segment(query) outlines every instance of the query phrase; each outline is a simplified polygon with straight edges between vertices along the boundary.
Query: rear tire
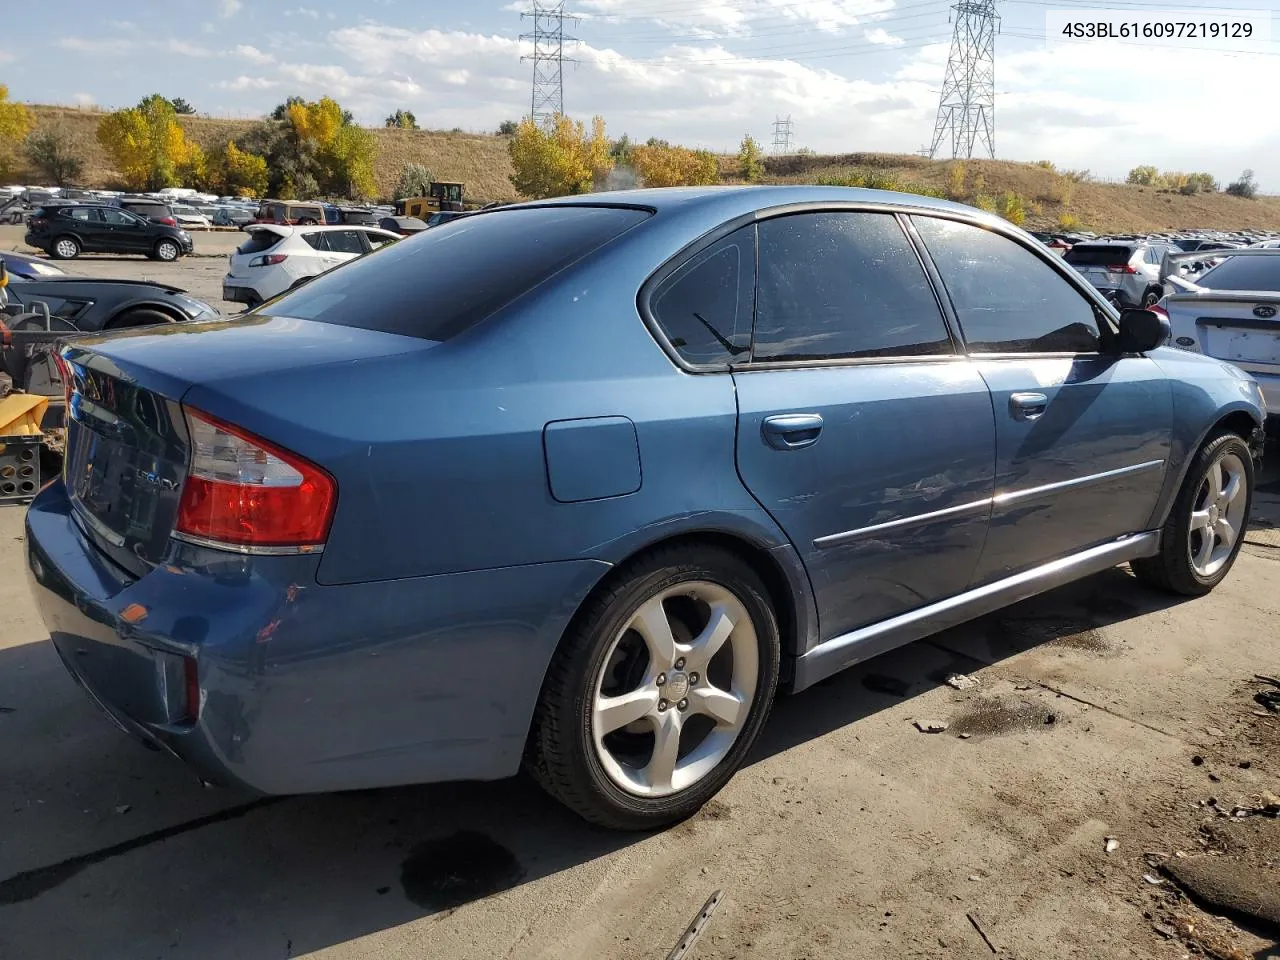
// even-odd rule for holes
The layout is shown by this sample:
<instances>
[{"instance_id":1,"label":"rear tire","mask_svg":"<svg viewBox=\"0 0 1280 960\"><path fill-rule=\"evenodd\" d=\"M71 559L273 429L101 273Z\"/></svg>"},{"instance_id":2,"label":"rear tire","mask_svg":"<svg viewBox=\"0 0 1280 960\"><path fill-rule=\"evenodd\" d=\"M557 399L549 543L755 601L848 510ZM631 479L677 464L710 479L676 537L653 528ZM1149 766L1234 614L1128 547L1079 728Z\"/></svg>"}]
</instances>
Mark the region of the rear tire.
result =
<instances>
[{"instance_id":1,"label":"rear tire","mask_svg":"<svg viewBox=\"0 0 1280 960\"><path fill-rule=\"evenodd\" d=\"M549 793L588 821L621 831L661 828L696 813L733 776L756 740L771 708L779 673L779 632L767 589L749 565L733 553L708 545L660 546L618 570L609 583L589 599L566 632L548 670L531 731L526 766ZM641 707L633 716L630 703Z\"/></svg>"},{"instance_id":2,"label":"rear tire","mask_svg":"<svg viewBox=\"0 0 1280 960\"><path fill-rule=\"evenodd\" d=\"M153 251L155 259L165 262L174 262L181 256L181 249L175 241L167 239L162 239L157 242Z\"/></svg>"},{"instance_id":3,"label":"rear tire","mask_svg":"<svg viewBox=\"0 0 1280 960\"><path fill-rule=\"evenodd\" d=\"M68 235L55 239L49 251L50 255L53 259L64 260L74 259L81 253L81 245L77 239Z\"/></svg>"},{"instance_id":4,"label":"rear tire","mask_svg":"<svg viewBox=\"0 0 1280 960\"><path fill-rule=\"evenodd\" d=\"M107 325L106 330L116 330L155 325L168 324L175 322L172 316L157 310L142 308L127 311L114 319Z\"/></svg>"},{"instance_id":5,"label":"rear tire","mask_svg":"<svg viewBox=\"0 0 1280 960\"><path fill-rule=\"evenodd\" d=\"M1221 433L1209 438L1193 459L1161 533L1161 549L1156 556L1132 561L1131 566L1137 578L1156 588L1186 596L1205 595L1225 578L1235 561L1246 534L1253 490L1254 468L1248 445L1236 433ZM1229 530L1231 539L1228 544L1224 536Z\"/></svg>"},{"instance_id":6,"label":"rear tire","mask_svg":"<svg viewBox=\"0 0 1280 960\"><path fill-rule=\"evenodd\" d=\"M1161 298L1161 294L1158 290L1150 289L1144 294L1141 305L1142 309L1146 309L1158 303Z\"/></svg>"}]
</instances>

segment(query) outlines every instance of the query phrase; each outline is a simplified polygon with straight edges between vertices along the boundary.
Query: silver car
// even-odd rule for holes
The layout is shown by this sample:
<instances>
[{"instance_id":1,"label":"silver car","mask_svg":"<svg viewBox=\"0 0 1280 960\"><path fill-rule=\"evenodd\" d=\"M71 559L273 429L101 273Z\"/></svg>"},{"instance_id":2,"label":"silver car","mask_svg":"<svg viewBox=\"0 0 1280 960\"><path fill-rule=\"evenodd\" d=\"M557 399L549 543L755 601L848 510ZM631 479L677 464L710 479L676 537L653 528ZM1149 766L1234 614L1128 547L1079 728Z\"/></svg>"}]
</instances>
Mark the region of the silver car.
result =
<instances>
[{"instance_id":1,"label":"silver car","mask_svg":"<svg viewBox=\"0 0 1280 960\"><path fill-rule=\"evenodd\" d=\"M1122 307L1144 308L1156 303L1161 297L1160 268L1164 254L1172 248L1169 243L1144 240L1128 241L1102 241L1074 245L1065 255L1065 261L1073 266L1097 289L1110 300Z\"/></svg>"}]
</instances>

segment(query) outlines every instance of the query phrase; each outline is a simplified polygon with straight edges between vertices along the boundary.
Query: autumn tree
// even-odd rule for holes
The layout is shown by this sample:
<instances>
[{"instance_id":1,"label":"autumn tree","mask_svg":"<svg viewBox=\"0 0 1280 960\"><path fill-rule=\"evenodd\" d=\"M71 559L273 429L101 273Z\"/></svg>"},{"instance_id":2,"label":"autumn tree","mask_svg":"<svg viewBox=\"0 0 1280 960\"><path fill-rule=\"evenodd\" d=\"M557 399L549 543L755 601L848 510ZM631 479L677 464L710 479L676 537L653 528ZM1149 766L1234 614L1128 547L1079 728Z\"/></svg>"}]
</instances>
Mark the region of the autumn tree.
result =
<instances>
[{"instance_id":1,"label":"autumn tree","mask_svg":"<svg viewBox=\"0 0 1280 960\"><path fill-rule=\"evenodd\" d=\"M425 165L417 163L409 163L401 170L394 187L393 198L398 200L409 197L425 197L429 195L430 185L433 180L433 174Z\"/></svg>"},{"instance_id":2,"label":"autumn tree","mask_svg":"<svg viewBox=\"0 0 1280 960\"><path fill-rule=\"evenodd\" d=\"M749 182L755 182L763 175L765 169L762 150L752 136L748 134L741 140L738 156L740 172L743 179Z\"/></svg>"},{"instance_id":3,"label":"autumn tree","mask_svg":"<svg viewBox=\"0 0 1280 960\"><path fill-rule=\"evenodd\" d=\"M650 140L646 145L634 148L632 154L633 166L645 185L651 187L702 185L716 184L719 180L719 170L716 158L710 151L671 146L661 141Z\"/></svg>"},{"instance_id":4,"label":"autumn tree","mask_svg":"<svg viewBox=\"0 0 1280 960\"><path fill-rule=\"evenodd\" d=\"M10 101L7 85L0 84L0 174L7 177L14 153L18 144L24 140L34 125L34 113L23 104Z\"/></svg>"},{"instance_id":5,"label":"autumn tree","mask_svg":"<svg viewBox=\"0 0 1280 960\"><path fill-rule=\"evenodd\" d=\"M1142 165L1131 169L1126 178L1126 183L1135 185L1150 186L1160 186L1162 182L1159 172L1156 167L1149 165Z\"/></svg>"},{"instance_id":6,"label":"autumn tree","mask_svg":"<svg viewBox=\"0 0 1280 960\"><path fill-rule=\"evenodd\" d=\"M243 147L266 158L269 172L269 190L283 199L308 198L323 194L338 196L369 197L377 190L372 173L378 145L372 132L355 125L351 114L328 96L313 102L300 97L291 97L276 108L269 119L241 139Z\"/></svg>"},{"instance_id":7,"label":"autumn tree","mask_svg":"<svg viewBox=\"0 0 1280 960\"><path fill-rule=\"evenodd\" d=\"M171 102L157 93L140 101L137 107L116 111L103 118L98 127L97 139L110 156L122 178L131 189L154 190L176 185L199 186L205 177L205 159L199 146L187 139Z\"/></svg>"},{"instance_id":8,"label":"autumn tree","mask_svg":"<svg viewBox=\"0 0 1280 960\"><path fill-rule=\"evenodd\" d=\"M38 129L27 137L24 147L27 158L32 167L43 174L55 185L62 186L79 181L85 165L74 138L63 123L55 123Z\"/></svg>"},{"instance_id":9,"label":"autumn tree","mask_svg":"<svg viewBox=\"0 0 1280 960\"><path fill-rule=\"evenodd\" d=\"M398 109L386 118L384 122L385 127L413 130L419 130L415 115L410 111L402 109Z\"/></svg>"},{"instance_id":10,"label":"autumn tree","mask_svg":"<svg viewBox=\"0 0 1280 960\"><path fill-rule=\"evenodd\" d=\"M262 197L267 193L269 180L266 157L240 149L234 141L228 141L214 157L210 174L211 185L224 195L237 196Z\"/></svg>"},{"instance_id":11,"label":"autumn tree","mask_svg":"<svg viewBox=\"0 0 1280 960\"><path fill-rule=\"evenodd\" d=\"M591 132L588 136L583 124L560 114L552 130L544 130L529 119L524 119L507 145L515 171L510 181L522 195L540 199L550 197L589 192L597 181L603 181L614 164L605 130L604 119L593 117Z\"/></svg>"}]
</instances>

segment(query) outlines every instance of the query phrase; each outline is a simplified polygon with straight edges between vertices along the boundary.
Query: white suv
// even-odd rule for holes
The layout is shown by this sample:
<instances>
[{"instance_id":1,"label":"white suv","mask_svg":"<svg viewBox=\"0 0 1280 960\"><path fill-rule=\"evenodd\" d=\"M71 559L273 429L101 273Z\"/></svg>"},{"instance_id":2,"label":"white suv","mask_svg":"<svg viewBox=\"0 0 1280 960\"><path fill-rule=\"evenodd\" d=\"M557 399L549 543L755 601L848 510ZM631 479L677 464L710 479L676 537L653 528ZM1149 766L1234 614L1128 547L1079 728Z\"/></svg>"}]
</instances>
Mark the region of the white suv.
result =
<instances>
[{"instance_id":1,"label":"white suv","mask_svg":"<svg viewBox=\"0 0 1280 960\"><path fill-rule=\"evenodd\" d=\"M230 268L223 281L223 299L254 307L316 276L379 247L400 239L399 235L376 228L355 226L291 226L268 224L253 224L243 228L250 235L229 258Z\"/></svg>"},{"instance_id":2,"label":"white suv","mask_svg":"<svg viewBox=\"0 0 1280 960\"><path fill-rule=\"evenodd\" d=\"M1161 297L1160 268L1165 252L1177 252L1169 243L1149 240L1102 240L1074 245L1065 255L1065 261L1074 267L1100 292L1123 307L1144 308L1156 303Z\"/></svg>"}]
</instances>

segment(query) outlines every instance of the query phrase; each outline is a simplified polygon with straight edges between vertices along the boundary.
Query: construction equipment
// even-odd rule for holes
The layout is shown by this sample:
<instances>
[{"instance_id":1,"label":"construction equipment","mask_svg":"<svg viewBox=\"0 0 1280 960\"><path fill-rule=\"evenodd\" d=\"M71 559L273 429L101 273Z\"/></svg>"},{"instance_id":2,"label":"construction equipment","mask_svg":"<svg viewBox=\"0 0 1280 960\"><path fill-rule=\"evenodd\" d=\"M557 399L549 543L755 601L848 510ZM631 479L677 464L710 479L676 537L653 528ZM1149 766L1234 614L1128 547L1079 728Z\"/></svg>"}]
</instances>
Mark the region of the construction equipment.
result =
<instances>
[{"instance_id":1,"label":"construction equipment","mask_svg":"<svg viewBox=\"0 0 1280 960\"><path fill-rule=\"evenodd\" d=\"M463 200L465 184L458 182L448 182L440 181L429 184L429 195L425 197L411 197L395 201L396 216L413 217L425 220L433 213L443 211L460 211L464 209Z\"/></svg>"}]
</instances>

